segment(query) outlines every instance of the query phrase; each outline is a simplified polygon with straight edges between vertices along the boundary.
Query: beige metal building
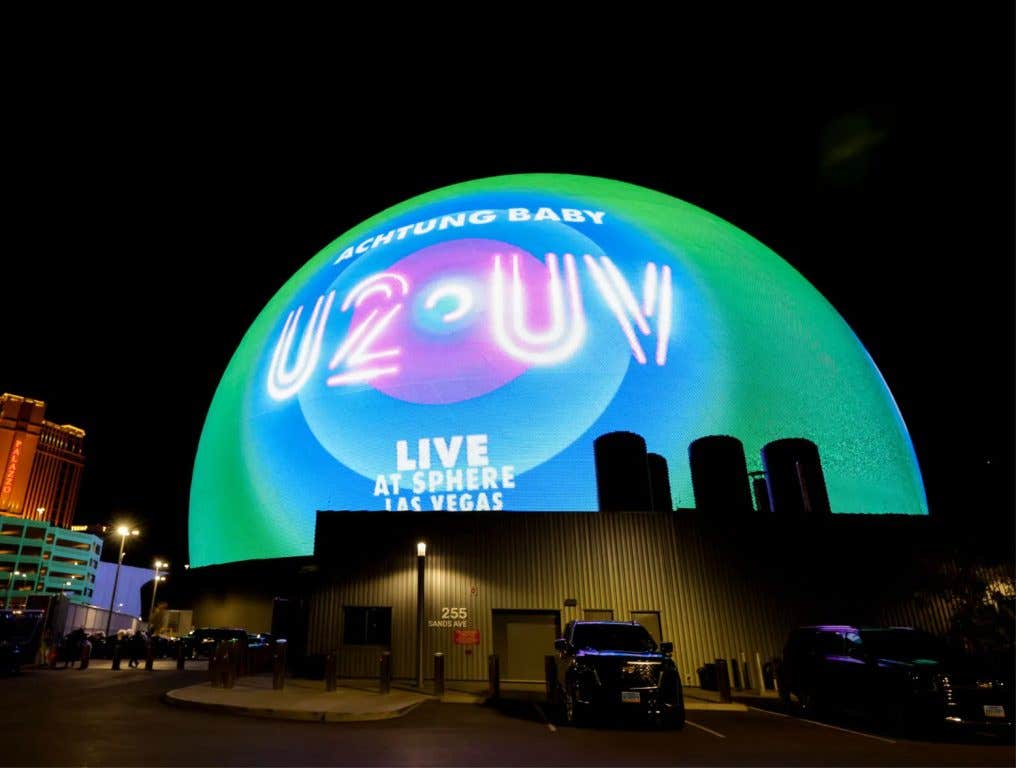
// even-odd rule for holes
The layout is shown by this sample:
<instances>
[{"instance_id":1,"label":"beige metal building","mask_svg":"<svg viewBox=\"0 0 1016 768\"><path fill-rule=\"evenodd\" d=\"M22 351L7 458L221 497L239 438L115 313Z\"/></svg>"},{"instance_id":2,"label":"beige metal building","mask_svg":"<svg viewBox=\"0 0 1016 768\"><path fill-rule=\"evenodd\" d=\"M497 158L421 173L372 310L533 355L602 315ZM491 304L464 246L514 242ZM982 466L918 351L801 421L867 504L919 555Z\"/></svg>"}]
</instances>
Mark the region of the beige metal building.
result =
<instances>
[{"instance_id":1,"label":"beige metal building","mask_svg":"<svg viewBox=\"0 0 1016 768\"><path fill-rule=\"evenodd\" d=\"M757 686L759 664L780 654L790 628L813 623L854 623L915 626L940 634L948 630L956 602L947 585L961 569L955 554L969 545L991 557L992 541L969 542L970 530L952 530L927 517L838 515L806 521L756 514L726 516L687 509L657 513L447 513L319 512L313 557L249 561L191 570L194 626L236 626L288 636L292 654L320 672L325 654L336 650L340 677L376 676L381 652L391 650L394 677L413 680L417 661L418 542L426 542L422 638L425 677L431 677L433 653L444 653L447 679L485 680L489 655L498 655L504 680L542 680L544 659L566 621L587 618L639 621L658 639L674 643L674 657L686 683L697 684L696 669L718 658L737 661L738 674ZM1011 579L1011 551L996 541L1002 577Z\"/></svg>"},{"instance_id":2,"label":"beige metal building","mask_svg":"<svg viewBox=\"0 0 1016 768\"><path fill-rule=\"evenodd\" d=\"M809 522L778 522L762 517L713 518L691 509L668 513L543 513L505 514L319 513L314 561L301 566L307 580L307 652L312 655L338 650L341 676L376 675L379 651L391 647L395 677L414 678L416 661L417 541L426 541L423 648L427 676L432 653L443 652L448 679L485 679L488 654L499 655L503 680L542 680L544 657L567 620L589 618L639 621L656 639L674 642L674 657L688 683L703 663L721 658L747 662L749 678L757 675L756 653L763 661L779 654L789 630L798 624L851 621L915 625L942 633L948 626L951 606L941 597L924 593L944 537L928 519L893 519L846 515ZM910 554L915 545L933 557L924 568Z\"/></svg>"}]
</instances>

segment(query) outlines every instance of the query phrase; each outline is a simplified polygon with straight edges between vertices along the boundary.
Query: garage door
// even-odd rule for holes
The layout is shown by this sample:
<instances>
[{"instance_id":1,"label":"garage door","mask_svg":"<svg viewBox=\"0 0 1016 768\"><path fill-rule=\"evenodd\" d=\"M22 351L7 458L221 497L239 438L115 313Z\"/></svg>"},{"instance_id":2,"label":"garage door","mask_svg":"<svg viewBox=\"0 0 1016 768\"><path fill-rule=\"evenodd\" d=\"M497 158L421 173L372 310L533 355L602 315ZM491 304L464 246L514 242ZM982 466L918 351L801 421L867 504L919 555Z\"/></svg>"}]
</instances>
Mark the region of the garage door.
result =
<instances>
[{"instance_id":1,"label":"garage door","mask_svg":"<svg viewBox=\"0 0 1016 768\"><path fill-rule=\"evenodd\" d=\"M499 655L502 680L510 682L542 682L544 678L544 657L554 653L553 642L560 634L560 615L558 611L493 610L494 652Z\"/></svg>"}]
</instances>

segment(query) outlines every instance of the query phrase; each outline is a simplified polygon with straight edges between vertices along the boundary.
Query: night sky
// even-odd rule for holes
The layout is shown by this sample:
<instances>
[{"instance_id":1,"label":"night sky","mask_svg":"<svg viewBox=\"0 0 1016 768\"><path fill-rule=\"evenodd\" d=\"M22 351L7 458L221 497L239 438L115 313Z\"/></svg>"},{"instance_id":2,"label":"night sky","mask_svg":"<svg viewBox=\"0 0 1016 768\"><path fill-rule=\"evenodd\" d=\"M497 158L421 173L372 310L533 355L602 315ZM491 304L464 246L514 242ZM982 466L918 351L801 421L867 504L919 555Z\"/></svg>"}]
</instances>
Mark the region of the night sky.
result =
<instances>
[{"instance_id":1,"label":"night sky","mask_svg":"<svg viewBox=\"0 0 1016 768\"><path fill-rule=\"evenodd\" d=\"M692 73L678 57L629 58L583 76L563 58L540 78L493 70L471 82L456 79L456 63L414 85L318 72L313 84L268 62L241 66L224 55L178 67L134 51L129 62L99 50L50 76L24 75L8 98L4 246L0 282L4 319L0 390L46 400L48 419L85 428L87 464L76 522L134 521L145 533L124 562L144 566L155 555L185 562L188 486L199 434L216 385L244 332L277 288L320 249L358 222L413 195L471 178L518 172L566 172L620 179L664 192L697 205L750 233L791 263L829 299L864 343L895 396L916 447L933 516L990 520L1013 515L1013 109L1012 8L993 19L927 19L815 40L776 65L755 58L730 72L718 66Z\"/></svg>"}]
</instances>

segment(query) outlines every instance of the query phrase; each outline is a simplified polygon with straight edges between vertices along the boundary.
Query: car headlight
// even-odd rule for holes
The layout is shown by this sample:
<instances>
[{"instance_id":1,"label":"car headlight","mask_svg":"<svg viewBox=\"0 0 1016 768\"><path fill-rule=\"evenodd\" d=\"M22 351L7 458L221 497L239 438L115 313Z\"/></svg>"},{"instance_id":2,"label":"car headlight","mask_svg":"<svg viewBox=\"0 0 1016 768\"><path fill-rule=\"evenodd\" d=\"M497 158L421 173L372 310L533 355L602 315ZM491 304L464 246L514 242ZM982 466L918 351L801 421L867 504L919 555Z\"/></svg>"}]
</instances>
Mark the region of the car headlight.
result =
<instances>
[{"instance_id":1,"label":"car headlight","mask_svg":"<svg viewBox=\"0 0 1016 768\"><path fill-rule=\"evenodd\" d=\"M940 674L928 674L910 670L907 674L907 679L910 685L911 689L917 692L934 692L940 690L944 676Z\"/></svg>"},{"instance_id":2,"label":"car headlight","mask_svg":"<svg viewBox=\"0 0 1016 768\"><path fill-rule=\"evenodd\" d=\"M597 671L595 667L582 664L577 664L574 668L574 672L576 676L580 681L588 683L595 683L595 685L600 686L601 682Z\"/></svg>"}]
</instances>

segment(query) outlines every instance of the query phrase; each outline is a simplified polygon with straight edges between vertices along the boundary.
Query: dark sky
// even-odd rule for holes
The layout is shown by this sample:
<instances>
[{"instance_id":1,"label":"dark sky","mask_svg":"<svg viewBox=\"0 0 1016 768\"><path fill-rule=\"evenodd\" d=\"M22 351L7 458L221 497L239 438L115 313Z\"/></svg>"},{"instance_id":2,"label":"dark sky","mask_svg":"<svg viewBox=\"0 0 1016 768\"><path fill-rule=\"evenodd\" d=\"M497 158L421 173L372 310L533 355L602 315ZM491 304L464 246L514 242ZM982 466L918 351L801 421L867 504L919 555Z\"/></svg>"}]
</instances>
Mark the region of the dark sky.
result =
<instances>
[{"instance_id":1,"label":"dark sky","mask_svg":"<svg viewBox=\"0 0 1016 768\"><path fill-rule=\"evenodd\" d=\"M48 75L20 73L7 100L6 206L0 288L5 314L0 389L47 400L49 419L84 427L88 458L78 522L107 522L130 516L146 533L125 562L139 565L155 554L184 561L190 472L203 419L220 376L246 328L282 283L322 247L365 218L413 195L459 181L504 173L545 171L599 175L644 185L701 206L752 234L800 270L843 315L880 367L912 433L934 515L961 517L986 500L992 516L1013 514L1013 107L1012 8L996 17L899 19L888 25L854 26L835 39L826 32L797 48L800 36L770 42L783 53L776 64L764 52L729 62L730 49L715 49L694 67L674 54L616 56L587 71L561 57L540 70L493 69L464 78L461 60L437 71L369 81L341 66L317 71L313 82L273 61L189 52L187 66L139 51L95 50Z\"/></svg>"}]
</instances>

